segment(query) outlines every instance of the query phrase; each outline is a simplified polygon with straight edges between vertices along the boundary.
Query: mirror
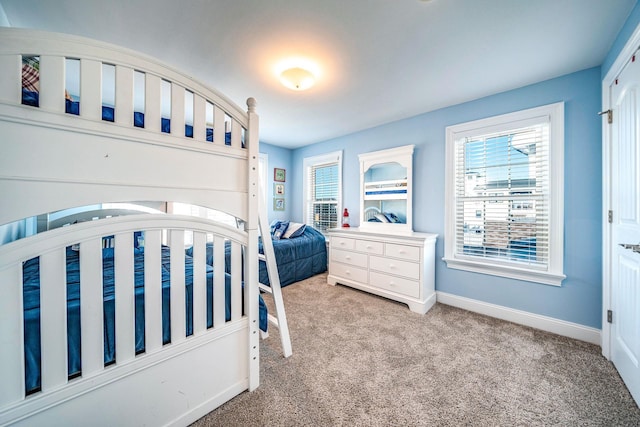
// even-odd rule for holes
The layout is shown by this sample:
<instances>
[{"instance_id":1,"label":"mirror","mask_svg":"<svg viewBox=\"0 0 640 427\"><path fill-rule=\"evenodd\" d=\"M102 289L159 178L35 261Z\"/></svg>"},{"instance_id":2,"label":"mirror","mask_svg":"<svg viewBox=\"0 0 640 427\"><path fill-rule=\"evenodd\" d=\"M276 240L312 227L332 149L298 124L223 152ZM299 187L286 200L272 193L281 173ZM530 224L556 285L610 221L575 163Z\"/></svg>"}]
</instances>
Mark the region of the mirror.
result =
<instances>
[{"instance_id":1,"label":"mirror","mask_svg":"<svg viewBox=\"0 0 640 427\"><path fill-rule=\"evenodd\" d=\"M364 154L360 154L361 177L360 227L381 230L412 230L411 186L412 176L412 161L413 145Z\"/></svg>"}]
</instances>

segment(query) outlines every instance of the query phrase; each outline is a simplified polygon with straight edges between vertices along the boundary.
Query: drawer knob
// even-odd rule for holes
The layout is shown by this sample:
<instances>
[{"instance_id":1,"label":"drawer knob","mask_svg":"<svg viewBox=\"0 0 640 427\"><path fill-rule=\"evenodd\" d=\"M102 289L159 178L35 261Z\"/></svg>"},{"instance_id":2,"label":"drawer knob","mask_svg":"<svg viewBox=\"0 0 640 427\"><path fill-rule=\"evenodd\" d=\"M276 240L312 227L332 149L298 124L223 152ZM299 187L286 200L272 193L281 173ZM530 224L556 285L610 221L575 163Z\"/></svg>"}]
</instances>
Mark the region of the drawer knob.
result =
<instances>
[{"instance_id":1,"label":"drawer knob","mask_svg":"<svg viewBox=\"0 0 640 427\"><path fill-rule=\"evenodd\" d=\"M391 264L389 266L390 269L394 269L397 267L395 265Z\"/></svg>"},{"instance_id":2,"label":"drawer knob","mask_svg":"<svg viewBox=\"0 0 640 427\"><path fill-rule=\"evenodd\" d=\"M351 257L349 256L344 257L348 260L351 260Z\"/></svg>"}]
</instances>

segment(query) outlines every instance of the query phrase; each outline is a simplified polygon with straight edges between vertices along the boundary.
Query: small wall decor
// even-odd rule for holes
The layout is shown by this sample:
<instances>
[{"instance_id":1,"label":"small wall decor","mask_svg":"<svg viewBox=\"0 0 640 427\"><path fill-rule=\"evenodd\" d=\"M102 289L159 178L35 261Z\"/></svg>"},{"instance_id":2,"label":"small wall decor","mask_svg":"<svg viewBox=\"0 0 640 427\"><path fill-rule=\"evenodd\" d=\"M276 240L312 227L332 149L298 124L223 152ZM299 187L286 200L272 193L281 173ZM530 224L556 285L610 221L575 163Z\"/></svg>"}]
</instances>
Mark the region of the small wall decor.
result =
<instances>
[{"instance_id":1,"label":"small wall decor","mask_svg":"<svg viewBox=\"0 0 640 427\"><path fill-rule=\"evenodd\" d=\"M274 183L274 189L273 191L274 197L283 196L285 195L285 185L283 184Z\"/></svg>"},{"instance_id":2,"label":"small wall decor","mask_svg":"<svg viewBox=\"0 0 640 427\"><path fill-rule=\"evenodd\" d=\"M284 211L285 209L285 199L283 198L274 198L273 201L274 205L273 206L273 210L276 211Z\"/></svg>"},{"instance_id":3,"label":"small wall decor","mask_svg":"<svg viewBox=\"0 0 640 427\"><path fill-rule=\"evenodd\" d=\"M278 168L274 168L274 181L279 182L285 182L286 180L286 170L284 169Z\"/></svg>"}]
</instances>

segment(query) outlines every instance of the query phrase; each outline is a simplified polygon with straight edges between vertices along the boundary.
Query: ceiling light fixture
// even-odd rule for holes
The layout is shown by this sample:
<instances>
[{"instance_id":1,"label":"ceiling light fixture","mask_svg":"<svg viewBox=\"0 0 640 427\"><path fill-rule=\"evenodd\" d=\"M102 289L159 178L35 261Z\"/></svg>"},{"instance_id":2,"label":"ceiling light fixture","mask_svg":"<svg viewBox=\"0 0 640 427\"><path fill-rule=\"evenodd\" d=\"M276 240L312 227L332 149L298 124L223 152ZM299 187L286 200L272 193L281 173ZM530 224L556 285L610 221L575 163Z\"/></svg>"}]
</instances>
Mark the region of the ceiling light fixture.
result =
<instances>
[{"instance_id":1,"label":"ceiling light fixture","mask_svg":"<svg viewBox=\"0 0 640 427\"><path fill-rule=\"evenodd\" d=\"M280 82L286 87L293 90L300 91L308 89L314 85L315 81L315 75L310 71L300 67L293 67L285 70L280 73Z\"/></svg>"},{"instance_id":2,"label":"ceiling light fixture","mask_svg":"<svg viewBox=\"0 0 640 427\"><path fill-rule=\"evenodd\" d=\"M313 87L322 74L321 70L315 61L302 57L289 57L278 62L274 67L275 74L282 84L289 89L296 91L303 91Z\"/></svg>"}]
</instances>

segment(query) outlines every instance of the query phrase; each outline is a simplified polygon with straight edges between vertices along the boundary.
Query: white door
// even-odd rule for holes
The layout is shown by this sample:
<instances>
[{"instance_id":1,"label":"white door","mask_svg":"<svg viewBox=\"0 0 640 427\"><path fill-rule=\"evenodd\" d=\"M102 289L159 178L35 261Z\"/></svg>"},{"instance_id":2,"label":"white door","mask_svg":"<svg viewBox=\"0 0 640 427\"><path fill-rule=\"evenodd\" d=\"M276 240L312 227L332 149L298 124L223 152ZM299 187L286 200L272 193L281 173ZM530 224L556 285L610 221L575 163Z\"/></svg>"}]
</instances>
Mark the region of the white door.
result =
<instances>
[{"instance_id":1,"label":"white door","mask_svg":"<svg viewBox=\"0 0 640 427\"><path fill-rule=\"evenodd\" d=\"M640 403L640 211L640 57L627 65L611 87L611 97L613 113L611 156L611 199L613 214L611 237L611 299L612 319L610 340L612 360L635 400Z\"/></svg>"}]
</instances>

